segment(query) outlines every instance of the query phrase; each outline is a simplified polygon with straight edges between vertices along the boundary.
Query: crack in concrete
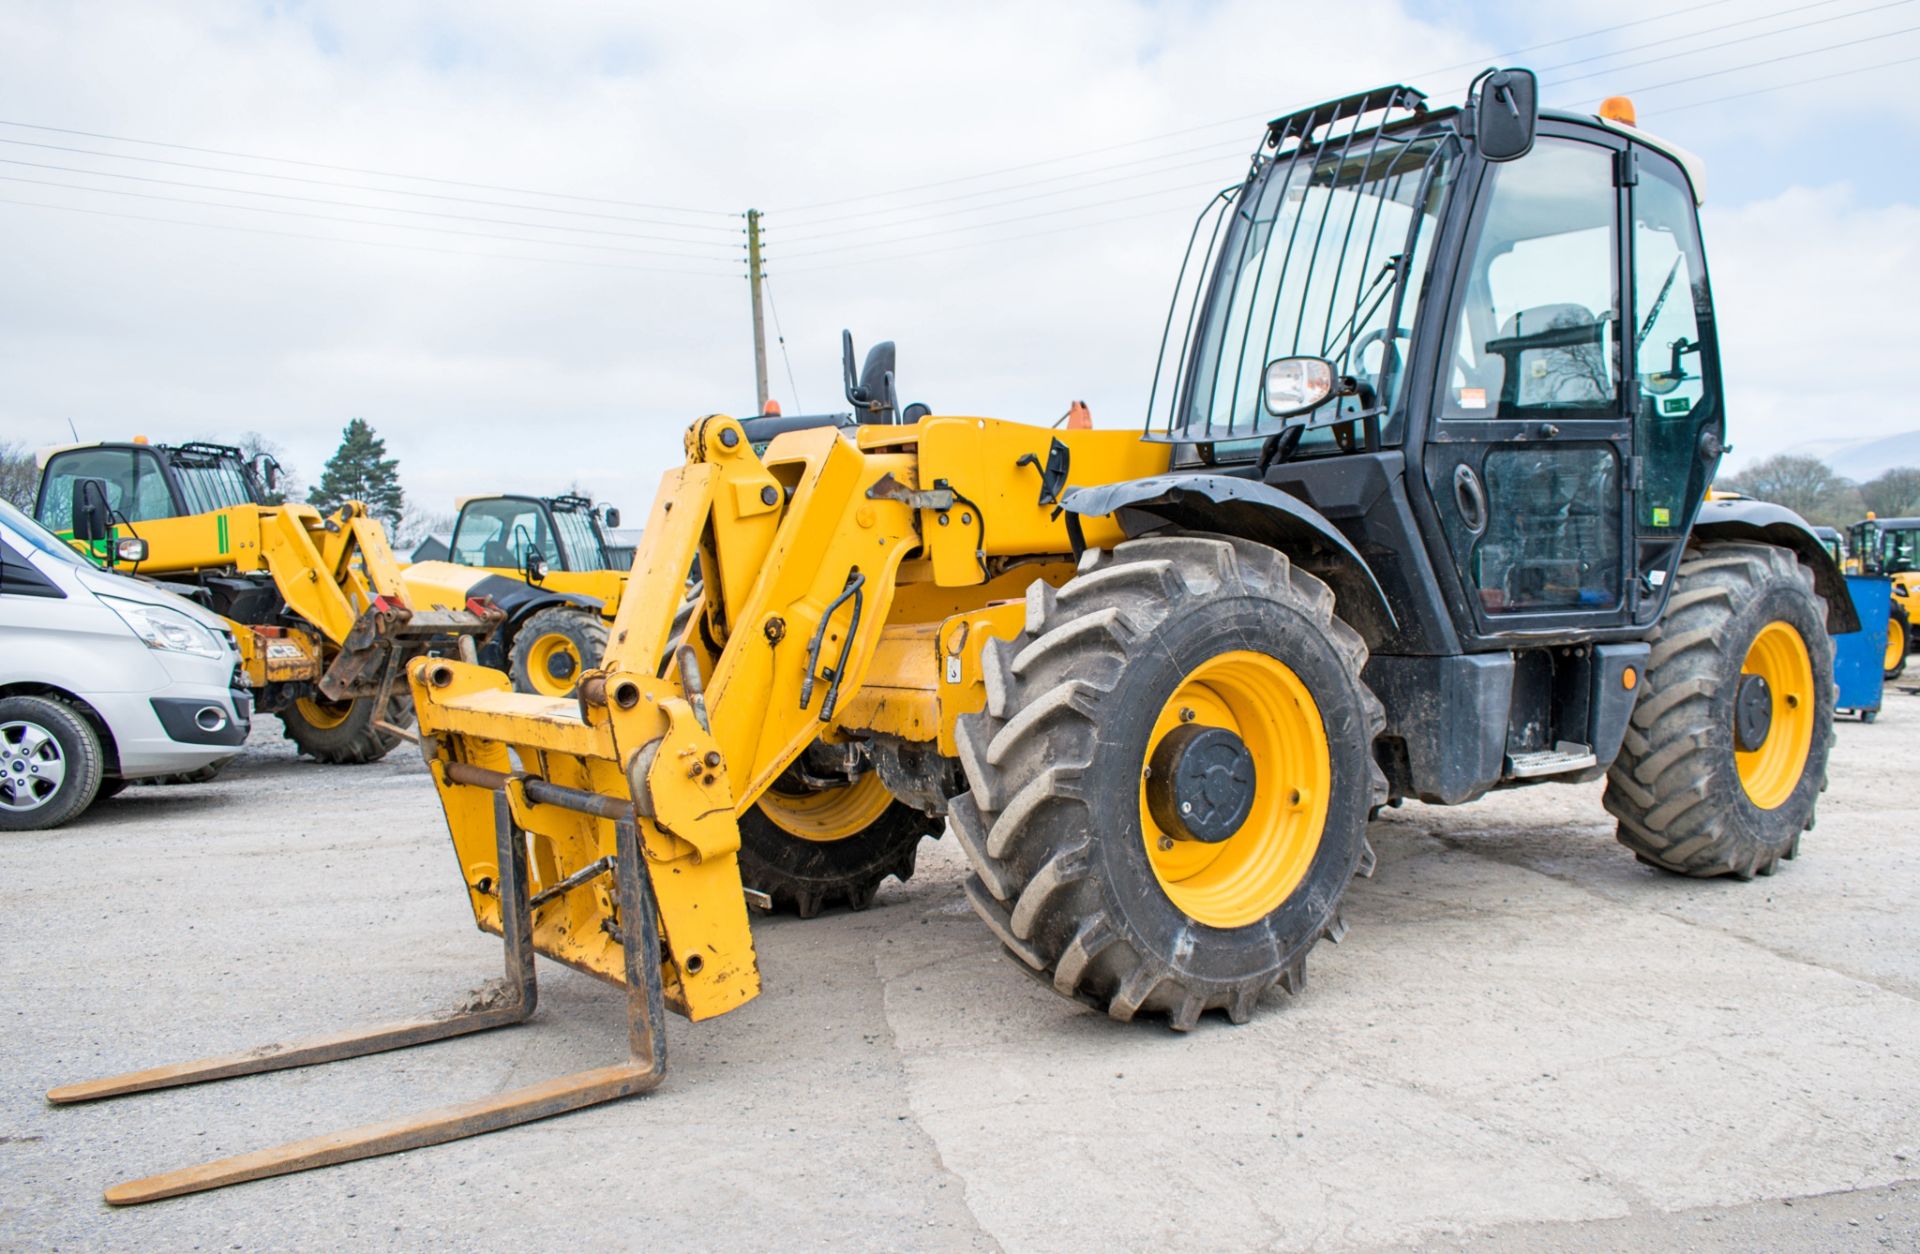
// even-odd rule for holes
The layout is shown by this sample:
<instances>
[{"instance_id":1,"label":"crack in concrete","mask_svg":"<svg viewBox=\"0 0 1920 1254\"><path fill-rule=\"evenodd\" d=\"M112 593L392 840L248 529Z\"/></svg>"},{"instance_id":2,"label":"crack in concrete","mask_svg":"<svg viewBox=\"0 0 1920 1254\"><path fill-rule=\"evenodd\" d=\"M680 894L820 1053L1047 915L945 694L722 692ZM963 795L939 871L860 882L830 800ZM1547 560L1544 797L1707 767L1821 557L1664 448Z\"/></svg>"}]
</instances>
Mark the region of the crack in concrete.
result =
<instances>
[{"instance_id":1,"label":"crack in concrete","mask_svg":"<svg viewBox=\"0 0 1920 1254\"><path fill-rule=\"evenodd\" d=\"M925 1124L915 1101L911 1062L902 1044L888 1002L888 995L895 978L881 974L877 955L873 960L874 973L879 982L880 1009L890 1045L898 1062L907 1099L908 1115L914 1128L924 1137L931 1148L937 1169L958 1185L960 1205L973 1225L973 1231L996 1251L1004 1251L1004 1245L987 1228L974 1208L968 1179L948 1163L940 1140ZM952 957L946 955L913 970L922 970Z\"/></svg>"},{"instance_id":2,"label":"crack in concrete","mask_svg":"<svg viewBox=\"0 0 1920 1254\"><path fill-rule=\"evenodd\" d=\"M1824 962L1768 943L1737 931L1653 905L1625 901L1597 890L1580 877L1544 869L1517 857L1475 847L1476 842L1430 828L1425 836L1449 849L1543 877L1565 885L1593 899L1614 906L1636 907L1665 919L1739 943L1778 959L1861 983L1911 1002L1920 1003L1920 995L1871 974Z\"/></svg>"}]
</instances>

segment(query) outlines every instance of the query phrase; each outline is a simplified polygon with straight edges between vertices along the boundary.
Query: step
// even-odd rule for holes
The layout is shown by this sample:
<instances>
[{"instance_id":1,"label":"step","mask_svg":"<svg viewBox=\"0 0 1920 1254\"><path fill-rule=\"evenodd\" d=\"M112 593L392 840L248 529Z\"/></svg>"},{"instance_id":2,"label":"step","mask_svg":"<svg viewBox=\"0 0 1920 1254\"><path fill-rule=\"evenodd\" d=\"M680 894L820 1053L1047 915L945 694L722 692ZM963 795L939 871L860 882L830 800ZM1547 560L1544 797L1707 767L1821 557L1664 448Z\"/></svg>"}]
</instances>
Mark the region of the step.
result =
<instances>
[{"instance_id":1,"label":"step","mask_svg":"<svg viewBox=\"0 0 1920 1254\"><path fill-rule=\"evenodd\" d=\"M1505 778L1530 778L1581 771L1597 765L1597 757L1588 745L1562 741L1553 749L1508 755Z\"/></svg>"}]
</instances>

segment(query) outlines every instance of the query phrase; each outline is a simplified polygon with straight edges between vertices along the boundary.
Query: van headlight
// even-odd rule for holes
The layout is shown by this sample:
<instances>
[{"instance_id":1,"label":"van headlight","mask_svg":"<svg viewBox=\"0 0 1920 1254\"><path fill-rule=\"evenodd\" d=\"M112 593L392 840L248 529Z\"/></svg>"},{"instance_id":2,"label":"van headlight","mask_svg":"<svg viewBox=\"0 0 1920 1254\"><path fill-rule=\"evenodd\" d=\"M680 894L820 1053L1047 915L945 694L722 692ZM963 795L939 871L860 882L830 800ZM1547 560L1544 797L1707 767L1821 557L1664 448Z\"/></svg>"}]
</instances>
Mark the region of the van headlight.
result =
<instances>
[{"instance_id":1,"label":"van headlight","mask_svg":"<svg viewBox=\"0 0 1920 1254\"><path fill-rule=\"evenodd\" d=\"M121 618L134 633L153 649L180 652L213 659L224 657L222 645L212 632L183 613L164 607L102 595L99 599Z\"/></svg>"}]
</instances>

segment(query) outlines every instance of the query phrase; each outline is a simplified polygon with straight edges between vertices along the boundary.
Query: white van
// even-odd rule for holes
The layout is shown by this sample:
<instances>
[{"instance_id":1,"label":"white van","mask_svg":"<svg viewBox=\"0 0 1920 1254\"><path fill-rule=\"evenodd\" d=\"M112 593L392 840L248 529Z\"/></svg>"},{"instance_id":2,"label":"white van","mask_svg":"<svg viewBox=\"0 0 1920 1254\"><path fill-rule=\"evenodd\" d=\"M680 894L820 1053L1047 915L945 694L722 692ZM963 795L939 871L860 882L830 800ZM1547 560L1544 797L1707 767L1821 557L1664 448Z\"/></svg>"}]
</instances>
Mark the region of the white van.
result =
<instances>
[{"instance_id":1,"label":"white van","mask_svg":"<svg viewBox=\"0 0 1920 1254\"><path fill-rule=\"evenodd\" d=\"M250 730L251 698L238 686L238 653L223 620L190 601L140 580L98 569L22 511L0 500L0 831L55 827L135 781L207 771L235 756Z\"/></svg>"}]
</instances>

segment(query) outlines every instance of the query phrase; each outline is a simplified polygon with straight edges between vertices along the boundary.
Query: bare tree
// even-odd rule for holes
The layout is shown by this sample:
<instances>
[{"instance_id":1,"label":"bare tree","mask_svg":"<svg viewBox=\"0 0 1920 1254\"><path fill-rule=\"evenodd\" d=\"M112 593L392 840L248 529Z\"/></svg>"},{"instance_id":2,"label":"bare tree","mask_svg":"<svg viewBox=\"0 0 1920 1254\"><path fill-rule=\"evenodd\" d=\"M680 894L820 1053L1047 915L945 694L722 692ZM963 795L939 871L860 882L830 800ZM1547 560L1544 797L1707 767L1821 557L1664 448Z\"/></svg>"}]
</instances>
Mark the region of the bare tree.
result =
<instances>
[{"instance_id":1,"label":"bare tree","mask_svg":"<svg viewBox=\"0 0 1920 1254\"><path fill-rule=\"evenodd\" d=\"M1811 523L1843 527L1858 519L1864 511L1860 486L1838 474L1821 459L1803 455L1781 454L1762 460L1723 481L1724 487L1792 509Z\"/></svg>"},{"instance_id":2,"label":"bare tree","mask_svg":"<svg viewBox=\"0 0 1920 1254\"><path fill-rule=\"evenodd\" d=\"M1895 467L1887 470L1861 485L1861 494L1865 508L1882 517L1898 517L1920 515L1920 467Z\"/></svg>"},{"instance_id":3,"label":"bare tree","mask_svg":"<svg viewBox=\"0 0 1920 1254\"><path fill-rule=\"evenodd\" d=\"M0 497L24 511L32 511L37 474L34 453L24 444L11 441L0 441Z\"/></svg>"},{"instance_id":4,"label":"bare tree","mask_svg":"<svg viewBox=\"0 0 1920 1254\"><path fill-rule=\"evenodd\" d=\"M263 454L279 465L278 485L267 490L267 504L281 504L304 499L304 486L297 474L288 466L284 446L259 432L250 430L242 433L235 442L249 462Z\"/></svg>"}]
</instances>

